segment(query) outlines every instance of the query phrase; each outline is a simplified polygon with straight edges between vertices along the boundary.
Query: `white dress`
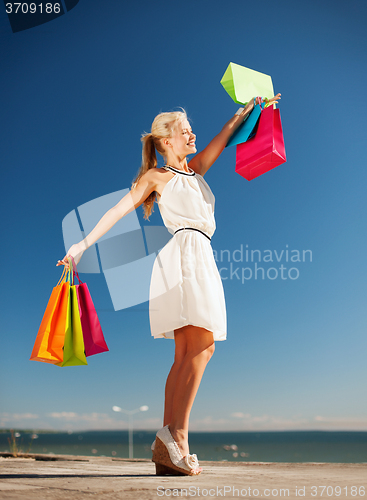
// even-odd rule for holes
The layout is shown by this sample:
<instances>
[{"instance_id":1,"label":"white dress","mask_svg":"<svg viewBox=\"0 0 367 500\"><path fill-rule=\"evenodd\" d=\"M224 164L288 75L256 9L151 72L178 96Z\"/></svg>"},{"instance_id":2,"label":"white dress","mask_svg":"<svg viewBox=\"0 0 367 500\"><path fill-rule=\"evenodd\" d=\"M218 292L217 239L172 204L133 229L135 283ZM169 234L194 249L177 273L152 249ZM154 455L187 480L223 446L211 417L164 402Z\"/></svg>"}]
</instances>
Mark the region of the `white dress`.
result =
<instances>
[{"instance_id":1,"label":"white dress","mask_svg":"<svg viewBox=\"0 0 367 500\"><path fill-rule=\"evenodd\" d=\"M187 325L194 325L211 331L216 341L225 340L227 327L225 299L222 283L214 257L210 239L216 228L214 213L215 197L203 177L191 170L187 173L169 166L162 167L176 174L165 186L161 196L158 195L158 204L163 221L169 232L174 235L166 245L161 249L154 262L150 284L149 311L151 333L154 338L174 338L174 330ZM174 233L180 228L194 228L198 230L186 229Z\"/></svg>"}]
</instances>

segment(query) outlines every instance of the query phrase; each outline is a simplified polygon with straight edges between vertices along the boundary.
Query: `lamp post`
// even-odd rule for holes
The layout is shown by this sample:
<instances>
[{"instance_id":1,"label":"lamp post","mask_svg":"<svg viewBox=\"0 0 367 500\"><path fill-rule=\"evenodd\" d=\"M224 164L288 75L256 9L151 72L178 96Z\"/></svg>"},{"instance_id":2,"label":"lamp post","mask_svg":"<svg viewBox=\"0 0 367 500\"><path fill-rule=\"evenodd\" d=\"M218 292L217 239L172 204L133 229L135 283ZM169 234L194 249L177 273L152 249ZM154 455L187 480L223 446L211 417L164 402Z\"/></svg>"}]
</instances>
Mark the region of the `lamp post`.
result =
<instances>
[{"instance_id":1,"label":"lamp post","mask_svg":"<svg viewBox=\"0 0 367 500\"><path fill-rule=\"evenodd\" d=\"M142 406L132 411L125 410L117 406L112 407L113 411L117 412L121 412L127 414L129 417L129 459L133 459L133 415L138 412L141 411L146 411L150 408L149 407L145 405Z\"/></svg>"}]
</instances>

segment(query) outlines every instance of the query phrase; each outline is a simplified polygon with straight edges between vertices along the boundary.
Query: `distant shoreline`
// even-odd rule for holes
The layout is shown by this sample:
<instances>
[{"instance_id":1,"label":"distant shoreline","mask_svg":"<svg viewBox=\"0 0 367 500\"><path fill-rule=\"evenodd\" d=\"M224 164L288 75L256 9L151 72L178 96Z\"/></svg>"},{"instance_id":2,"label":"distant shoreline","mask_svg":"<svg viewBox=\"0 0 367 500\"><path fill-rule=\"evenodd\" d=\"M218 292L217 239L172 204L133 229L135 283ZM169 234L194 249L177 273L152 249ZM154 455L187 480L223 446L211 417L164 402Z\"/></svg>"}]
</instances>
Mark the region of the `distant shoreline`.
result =
<instances>
[{"instance_id":1,"label":"distant shoreline","mask_svg":"<svg viewBox=\"0 0 367 500\"><path fill-rule=\"evenodd\" d=\"M212 432L194 431L189 433L190 448L203 460L213 461L270 462L301 462L356 463L367 462L367 431L306 431L244 431ZM85 431L68 431L42 430L45 432L30 430L3 430L0 434L0 452L16 454L42 454L82 456L101 456L119 458L126 458L130 455L128 430L106 431L91 430ZM135 428L133 435L133 456L143 459L151 458L151 445L155 438L156 431L143 431Z\"/></svg>"}]
</instances>

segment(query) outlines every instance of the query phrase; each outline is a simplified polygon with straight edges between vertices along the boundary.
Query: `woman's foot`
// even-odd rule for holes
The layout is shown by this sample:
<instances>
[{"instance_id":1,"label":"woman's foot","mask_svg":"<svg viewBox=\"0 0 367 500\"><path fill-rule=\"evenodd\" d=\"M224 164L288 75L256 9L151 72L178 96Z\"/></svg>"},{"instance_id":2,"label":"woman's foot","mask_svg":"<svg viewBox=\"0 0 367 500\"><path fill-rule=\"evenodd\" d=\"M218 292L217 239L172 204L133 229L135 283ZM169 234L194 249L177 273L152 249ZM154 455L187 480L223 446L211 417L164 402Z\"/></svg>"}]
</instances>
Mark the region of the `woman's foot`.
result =
<instances>
[{"instance_id":1,"label":"woman's foot","mask_svg":"<svg viewBox=\"0 0 367 500\"><path fill-rule=\"evenodd\" d=\"M189 454L188 433L182 430L178 430L172 429L170 425L169 424L168 428L182 455L184 457Z\"/></svg>"},{"instance_id":2,"label":"woman's foot","mask_svg":"<svg viewBox=\"0 0 367 500\"><path fill-rule=\"evenodd\" d=\"M183 473L186 475L197 475L201 473L202 469L199 465L196 455L190 455L188 452L184 457L182 454L180 449L172 436L168 426L168 425L159 430L157 434L155 447L153 455L153 461L158 465L167 467L179 473ZM157 473L158 475L158 468Z\"/></svg>"}]
</instances>

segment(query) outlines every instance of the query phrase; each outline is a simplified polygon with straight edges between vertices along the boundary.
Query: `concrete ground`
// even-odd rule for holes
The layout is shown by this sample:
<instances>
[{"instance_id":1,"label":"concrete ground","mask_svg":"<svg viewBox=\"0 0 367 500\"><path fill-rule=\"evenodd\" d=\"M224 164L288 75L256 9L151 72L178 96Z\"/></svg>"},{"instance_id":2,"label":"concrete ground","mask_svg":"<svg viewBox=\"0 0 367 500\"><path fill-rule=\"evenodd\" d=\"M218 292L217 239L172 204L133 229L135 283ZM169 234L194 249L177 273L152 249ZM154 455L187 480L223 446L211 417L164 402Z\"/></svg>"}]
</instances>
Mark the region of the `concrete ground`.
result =
<instances>
[{"instance_id":1,"label":"concrete ground","mask_svg":"<svg viewBox=\"0 0 367 500\"><path fill-rule=\"evenodd\" d=\"M199 462L205 470L197 477L156 477L154 464L147 460L116 459L107 457L94 457L31 455L14 458L5 453L0 453L0 500L83 500L152 499L174 497L193 498L197 497L218 498L255 498L260 497L272 499L278 497L311 499L336 498L355 500L365 500L367 489L367 463L354 464L306 463L215 462Z\"/></svg>"}]
</instances>

